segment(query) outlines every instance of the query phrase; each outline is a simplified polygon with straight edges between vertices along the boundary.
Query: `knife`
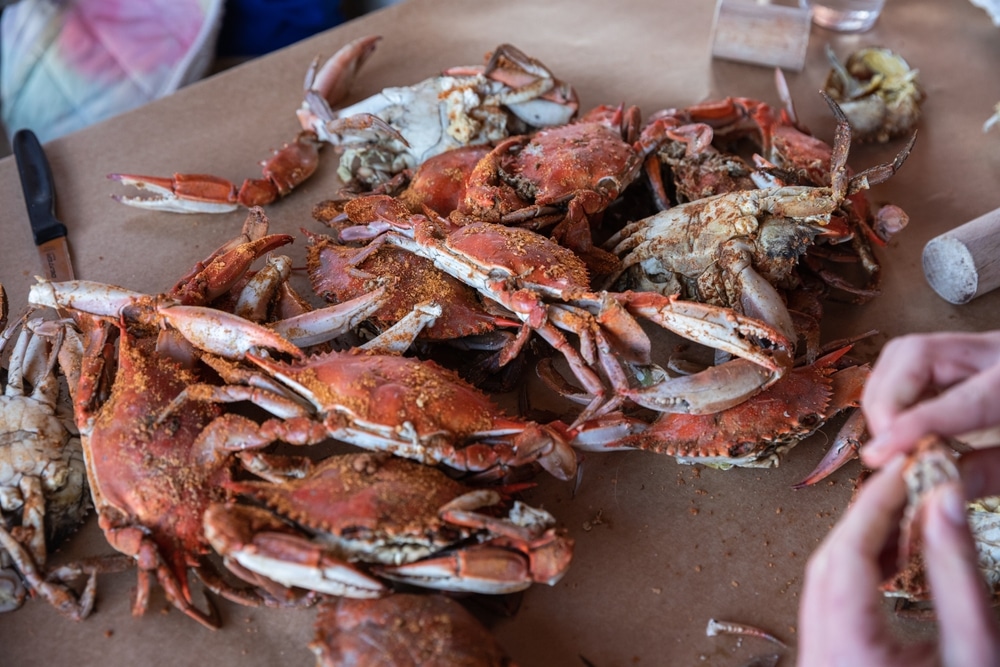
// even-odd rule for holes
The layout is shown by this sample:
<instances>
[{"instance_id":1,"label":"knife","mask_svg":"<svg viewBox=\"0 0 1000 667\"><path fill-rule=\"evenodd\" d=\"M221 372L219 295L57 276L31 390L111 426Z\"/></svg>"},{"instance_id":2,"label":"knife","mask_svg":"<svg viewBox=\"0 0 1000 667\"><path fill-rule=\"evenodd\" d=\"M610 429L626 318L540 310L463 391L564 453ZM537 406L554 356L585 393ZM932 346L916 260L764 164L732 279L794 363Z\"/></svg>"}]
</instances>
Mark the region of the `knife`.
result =
<instances>
[{"instance_id":1,"label":"knife","mask_svg":"<svg viewBox=\"0 0 1000 667\"><path fill-rule=\"evenodd\" d=\"M51 169L37 136L29 129L22 129L16 132L12 140L12 150L15 156L33 235L42 262L43 276L50 281L66 281L75 279L67 239L67 229L55 216L55 192Z\"/></svg>"}]
</instances>

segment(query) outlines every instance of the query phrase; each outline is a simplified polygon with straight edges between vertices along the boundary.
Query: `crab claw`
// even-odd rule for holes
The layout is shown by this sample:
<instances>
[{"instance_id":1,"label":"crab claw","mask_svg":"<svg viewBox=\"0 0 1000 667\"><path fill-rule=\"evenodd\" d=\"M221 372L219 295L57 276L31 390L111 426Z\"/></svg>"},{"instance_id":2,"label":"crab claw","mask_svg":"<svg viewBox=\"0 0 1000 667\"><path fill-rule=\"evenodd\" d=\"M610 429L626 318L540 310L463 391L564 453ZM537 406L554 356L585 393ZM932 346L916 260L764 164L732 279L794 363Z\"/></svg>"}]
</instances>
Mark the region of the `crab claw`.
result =
<instances>
[{"instance_id":1,"label":"crab claw","mask_svg":"<svg viewBox=\"0 0 1000 667\"><path fill-rule=\"evenodd\" d=\"M792 365L791 344L783 334L760 320L743 316L730 309L668 297L652 292L627 292L619 295L629 312L642 317L692 340L706 342L715 348L740 357L688 376L670 377L656 366L645 366L652 373L652 384L622 391L624 395L638 404L658 411L694 414L708 414L734 406L779 380Z\"/></svg>"},{"instance_id":2,"label":"crab claw","mask_svg":"<svg viewBox=\"0 0 1000 667\"><path fill-rule=\"evenodd\" d=\"M826 454L812 472L799 482L792 486L795 490L813 485L823 480L857 457L861 447L867 438L863 413L856 409L844 423Z\"/></svg>"},{"instance_id":3,"label":"crab claw","mask_svg":"<svg viewBox=\"0 0 1000 667\"><path fill-rule=\"evenodd\" d=\"M158 307L158 314L195 347L231 359L243 359L248 352L258 352L265 349L284 353L301 360L305 356L302 350L277 332L230 313L212 308L197 306L170 305Z\"/></svg>"},{"instance_id":4,"label":"crab claw","mask_svg":"<svg viewBox=\"0 0 1000 667\"><path fill-rule=\"evenodd\" d=\"M346 98L359 70L375 50L377 43L381 40L381 36L371 35L354 40L341 48L320 67L318 57L314 60L307 72L304 85L305 91L318 93L330 105L335 105ZM300 120L306 112L305 109L300 112ZM304 129L312 125L303 122Z\"/></svg>"},{"instance_id":5,"label":"crab claw","mask_svg":"<svg viewBox=\"0 0 1000 667\"><path fill-rule=\"evenodd\" d=\"M294 141L285 144L279 149L274 150L269 158L261 162L263 178L246 179L238 190L233 183L223 178L207 174L176 174L171 178L122 174L110 174L108 178L150 193L152 197L131 197L112 195L119 203L141 208L182 213L223 213L233 211L240 207L264 206L287 194L313 174L318 166L320 142L314 132L308 130L299 133Z\"/></svg>"},{"instance_id":6,"label":"crab claw","mask_svg":"<svg viewBox=\"0 0 1000 667\"><path fill-rule=\"evenodd\" d=\"M566 480L572 479L576 474L578 462L576 452L569 444L566 437L557 430L554 425L546 426L541 426L534 424L530 424L515 438L515 448L517 455L514 465L524 462L536 461L548 472L559 479Z\"/></svg>"},{"instance_id":7,"label":"crab claw","mask_svg":"<svg viewBox=\"0 0 1000 667\"><path fill-rule=\"evenodd\" d=\"M223 178L206 174L175 174L172 178L114 173L107 178L154 195L149 197L132 197L121 195L111 195L116 201L133 207L182 213L221 213L233 211L238 208L237 198L238 192L234 184Z\"/></svg>"},{"instance_id":8,"label":"crab claw","mask_svg":"<svg viewBox=\"0 0 1000 667\"><path fill-rule=\"evenodd\" d=\"M395 567L378 568L378 573L388 579L414 584L437 590L498 595L523 591L533 584L526 557L521 553L488 545L479 545L437 558L433 558Z\"/></svg>"},{"instance_id":9,"label":"crab claw","mask_svg":"<svg viewBox=\"0 0 1000 667\"><path fill-rule=\"evenodd\" d=\"M770 371L778 372L777 381L781 371L792 366L792 345L786 336L762 320L741 315L730 309L692 301L683 300L673 296L668 297L652 292L626 292L615 296L624 302L628 311L693 340L708 341L712 347L751 361Z\"/></svg>"},{"instance_id":10,"label":"crab claw","mask_svg":"<svg viewBox=\"0 0 1000 667\"><path fill-rule=\"evenodd\" d=\"M489 78L507 85L511 89L502 96L502 101L521 120L535 126L551 126L567 124L576 115L579 105L576 91L569 85L555 78L550 70L540 62L510 44L500 44L492 54L483 72Z\"/></svg>"},{"instance_id":11,"label":"crab claw","mask_svg":"<svg viewBox=\"0 0 1000 667\"><path fill-rule=\"evenodd\" d=\"M368 36L354 40L340 49L320 67L318 58L313 61L307 72L304 85L304 100L296 115L304 131L312 132L324 142L339 145L360 132L367 130L376 134L380 133L405 145L409 145L400 133L380 117L370 113L363 113L339 118L332 108L345 99L361 67L374 51L380 36ZM364 135L351 140L365 141Z\"/></svg>"},{"instance_id":12,"label":"crab claw","mask_svg":"<svg viewBox=\"0 0 1000 667\"><path fill-rule=\"evenodd\" d=\"M335 558L326 550L291 532L287 524L263 509L229 504L213 504L204 512L203 523L206 538L215 550L224 556L228 567L237 574L247 571L265 577L282 585L353 598L378 598L388 592L383 584L346 563Z\"/></svg>"}]
</instances>

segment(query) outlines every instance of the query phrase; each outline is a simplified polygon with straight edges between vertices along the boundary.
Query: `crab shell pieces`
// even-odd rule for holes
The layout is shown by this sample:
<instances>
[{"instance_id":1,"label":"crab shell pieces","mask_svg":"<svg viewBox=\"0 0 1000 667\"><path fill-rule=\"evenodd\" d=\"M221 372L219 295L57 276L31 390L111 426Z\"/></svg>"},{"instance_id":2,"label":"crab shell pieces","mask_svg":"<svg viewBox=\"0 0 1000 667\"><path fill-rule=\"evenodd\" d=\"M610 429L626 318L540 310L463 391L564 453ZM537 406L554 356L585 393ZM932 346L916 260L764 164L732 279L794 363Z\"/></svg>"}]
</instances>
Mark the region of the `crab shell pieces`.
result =
<instances>
[{"instance_id":1,"label":"crab shell pieces","mask_svg":"<svg viewBox=\"0 0 1000 667\"><path fill-rule=\"evenodd\" d=\"M907 489L907 502L901 524L901 531L899 545L899 566L901 570L906 568L919 548L920 538L920 525L924 499L931 490L945 483L960 481L960 475L956 464L957 452L938 436L927 436L918 443L914 453L904 469L903 474Z\"/></svg>"},{"instance_id":2,"label":"crab shell pieces","mask_svg":"<svg viewBox=\"0 0 1000 667\"><path fill-rule=\"evenodd\" d=\"M823 88L841 107L850 120L853 138L859 141L885 143L891 139L907 134L916 124L921 114L921 104L927 96L919 80L918 71L911 68L903 58L889 49L869 47L860 49L850 54L845 63L841 63L828 45L827 52L832 68Z\"/></svg>"}]
</instances>

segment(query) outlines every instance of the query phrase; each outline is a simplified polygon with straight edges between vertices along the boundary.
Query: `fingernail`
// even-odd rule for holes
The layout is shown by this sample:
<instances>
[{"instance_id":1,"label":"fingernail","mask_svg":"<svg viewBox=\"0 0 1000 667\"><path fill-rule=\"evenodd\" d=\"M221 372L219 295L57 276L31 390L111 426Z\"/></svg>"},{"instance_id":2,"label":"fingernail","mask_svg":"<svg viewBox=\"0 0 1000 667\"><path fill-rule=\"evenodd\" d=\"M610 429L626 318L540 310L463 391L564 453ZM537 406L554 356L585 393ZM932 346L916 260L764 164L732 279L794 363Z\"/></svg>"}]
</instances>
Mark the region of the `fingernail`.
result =
<instances>
[{"instance_id":1,"label":"fingernail","mask_svg":"<svg viewBox=\"0 0 1000 667\"><path fill-rule=\"evenodd\" d=\"M965 525L967 522L967 505L962 487L956 483L947 483L940 486L938 492L940 506L946 518L955 525Z\"/></svg>"}]
</instances>

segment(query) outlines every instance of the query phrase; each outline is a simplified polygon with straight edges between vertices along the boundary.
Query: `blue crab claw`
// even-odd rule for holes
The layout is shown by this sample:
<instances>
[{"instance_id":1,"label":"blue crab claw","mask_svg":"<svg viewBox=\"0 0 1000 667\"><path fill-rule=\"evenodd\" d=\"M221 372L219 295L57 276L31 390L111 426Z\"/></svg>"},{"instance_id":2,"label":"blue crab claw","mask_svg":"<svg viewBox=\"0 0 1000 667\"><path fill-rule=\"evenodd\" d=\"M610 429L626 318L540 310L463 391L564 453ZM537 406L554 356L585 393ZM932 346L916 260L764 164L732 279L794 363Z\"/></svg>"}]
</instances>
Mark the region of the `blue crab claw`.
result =
<instances>
[{"instance_id":1,"label":"blue crab claw","mask_svg":"<svg viewBox=\"0 0 1000 667\"><path fill-rule=\"evenodd\" d=\"M223 178L205 174L175 174L171 178L118 173L112 173L107 177L124 185L133 187L151 196L136 196L112 195L113 199L120 203L139 208L180 213L223 213L238 210L237 189L233 183Z\"/></svg>"},{"instance_id":2,"label":"blue crab claw","mask_svg":"<svg viewBox=\"0 0 1000 667\"><path fill-rule=\"evenodd\" d=\"M825 479L858 456L860 449L867 437L863 413L859 410L855 410L845 422L838 433L834 441L823 458L813 471L802 480L792 487L798 489L813 485Z\"/></svg>"},{"instance_id":3,"label":"blue crab claw","mask_svg":"<svg viewBox=\"0 0 1000 667\"><path fill-rule=\"evenodd\" d=\"M305 355L303 351L280 334L268 328L232 314L210 307L170 305L158 307L158 312L165 322L178 331L186 340L199 349L231 359L243 359L248 352L258 352L262 350L277 351L301 360Z\"/></svg>"},{"instance_id":4,"label":"blue crab claw","mask_svg":"<svg viewBox=\"0 0 1000 667\"><path fill-rule=\"evenodd\" d=\"M249 580L256 581L242 573L247 572L262 576L281 585L346 597L367 599L381 597L388 592L384 584L331 555L328 550L290 532L287 524L260 508L214 504L204 513L203 524L206 538L215 550L225 558L229 569Z\"/></svg>"},{"instance_id":5,"label":"blue crab claw","mask_svg":"<svg viewBox=\"0 0 1000 667\"><path fill-rule=\"evenodd\" d=\"M642 386L624 390L624 395L638 404L658 411L693 414L710 414L738 404L779 380L792 365L791 343L781 332L762 321L740 315L730 309L668 297L652 292L627 292L619 295L630 313L644 318L687 338L740 357L688 376L671 377L654 365L636 367L636 371L648 370L651 376Z\"/></svg>"}]
</instances>

